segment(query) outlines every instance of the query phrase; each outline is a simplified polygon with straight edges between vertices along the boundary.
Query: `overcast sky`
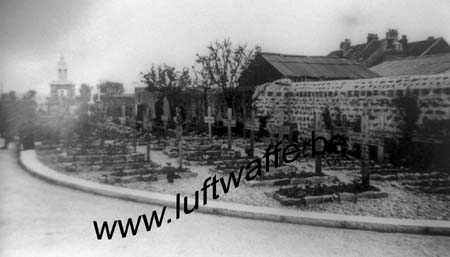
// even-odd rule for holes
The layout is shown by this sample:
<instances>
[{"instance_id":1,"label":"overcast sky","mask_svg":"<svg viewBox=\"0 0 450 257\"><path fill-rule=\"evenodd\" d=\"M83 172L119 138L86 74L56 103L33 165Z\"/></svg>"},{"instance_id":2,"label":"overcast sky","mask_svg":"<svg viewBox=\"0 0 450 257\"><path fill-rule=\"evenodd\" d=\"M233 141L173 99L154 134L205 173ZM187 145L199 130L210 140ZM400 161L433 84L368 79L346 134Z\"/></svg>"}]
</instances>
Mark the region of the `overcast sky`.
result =
<instances>
[{"instance_id":1,"label":"overcast sky","mask_svg":"<svg viewBox=\"0 0 450 257\"><path fill-rule=\"evenodd\" d=\"M64 55L69 67L69 79L78 85L83 82L94 85L100 80L113 80L122 82L130 93L136 84L132 83L140 80L139 73L148 70L152 64L166 63L179 68L193 65L196 53L205 53L206 45L213 40L229 37L233 42L246 43L251 46L260 45L263 51L307 55L325 55L336 49L344 38L350 38L353 43L360 43L366 40L367 33L376 33L383 38L388 28L397 28L400 34L406 34L411 41L424 39L429 36L443 37L450 42L450 0L422 1L418 0L346 1L312 1L214 0L202 1L136 0L118 1L112 0L98 1L76 0L0 0L0 80L4 91L13 90L22 92L32 88L44 93L49 93L49 83L56 78L56 64L60 54Z\"/></svg>"}]
</instances>

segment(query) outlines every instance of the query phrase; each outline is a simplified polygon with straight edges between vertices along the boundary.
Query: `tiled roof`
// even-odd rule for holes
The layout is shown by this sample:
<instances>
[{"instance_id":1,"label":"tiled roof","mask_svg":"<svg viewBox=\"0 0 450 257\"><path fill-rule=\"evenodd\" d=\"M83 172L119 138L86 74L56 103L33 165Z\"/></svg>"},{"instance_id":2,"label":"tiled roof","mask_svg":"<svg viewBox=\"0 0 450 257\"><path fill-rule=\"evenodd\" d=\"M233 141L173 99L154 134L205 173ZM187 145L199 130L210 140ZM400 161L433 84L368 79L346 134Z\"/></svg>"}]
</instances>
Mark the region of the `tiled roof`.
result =
<instances>
[{"instance_id":1,"label":"tiled roof","mask_svg":"<svg viewBox=\"0 0 450 257\"><path fill-rule=\"evenodd\" d=\"M450 71L450 53L445 54L441 54L427 55L419 57L411 57L395 59L391 61L387 61L375 66L371 67L370 70L384 76L414 75L438 74Z\"/></svg>"},{"instance_id":2,"label":"tiled roof","mask_svg":"<svg viewBox=\"0 0 450 257\"><path fill-rule=\"evenodd\" d=\"M284 76L290 78L299 78L332 79L349 79L368 78L379 77L378 74L371 71L351 59L333 57L311 56L287 55L272 53L261 53L261 56L268 62L278 71Z\"/></svg>"},{"instance_id":3,"label":"tiled roof","mask_svg":"<svg viewBox=\"0 0 450 257\"><path fill-rule=\"evenodd\" d=\"M370 67L371 66L378 63L384 61L384 56L390 54L382 51L388 51L385 49L386 43L386 39L382 39L380 40L371 40L370 42L356 45L353 45L344 53L340 50L330 52L327 56L342 57L349 58L357 61L360 63ZM429 38L425 40L412 42L408 42L403 50L401 54L404 56L417 56L431 54L442 53L446 53L450 52L450 47L446 41L441 37L437 38Z\"/></svg>"}]
</instances>

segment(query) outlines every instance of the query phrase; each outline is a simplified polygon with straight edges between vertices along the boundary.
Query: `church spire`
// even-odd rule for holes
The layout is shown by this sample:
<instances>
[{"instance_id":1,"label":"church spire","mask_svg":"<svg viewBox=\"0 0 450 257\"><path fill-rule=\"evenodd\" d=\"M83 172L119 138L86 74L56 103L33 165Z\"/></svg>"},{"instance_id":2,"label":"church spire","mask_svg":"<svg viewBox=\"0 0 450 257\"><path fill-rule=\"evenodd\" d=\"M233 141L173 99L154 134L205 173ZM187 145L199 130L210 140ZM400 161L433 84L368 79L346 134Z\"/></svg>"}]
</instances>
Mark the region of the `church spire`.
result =
<instances>
[{"instance_id":1,"label":"church spire","mask_svg":"<svg viewBox=\"0 0 450 257\"><path fill-rule=\"evenodd\" d=\"M67 66L65 61L63 55L60 55L60 58L58 62L58 80L61 81L67 81Z\"/></svg>"}]
</instances>

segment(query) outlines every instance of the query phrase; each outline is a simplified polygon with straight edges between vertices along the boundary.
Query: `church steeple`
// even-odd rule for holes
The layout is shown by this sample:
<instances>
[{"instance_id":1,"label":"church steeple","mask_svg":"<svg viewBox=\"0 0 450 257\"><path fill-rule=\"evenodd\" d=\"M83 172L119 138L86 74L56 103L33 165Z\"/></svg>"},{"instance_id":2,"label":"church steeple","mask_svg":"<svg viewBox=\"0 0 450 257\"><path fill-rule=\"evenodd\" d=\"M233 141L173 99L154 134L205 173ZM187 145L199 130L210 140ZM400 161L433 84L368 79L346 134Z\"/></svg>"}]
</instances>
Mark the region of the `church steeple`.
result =
<instances>
[{"instance_id":1,"label":"church steeple","mask_svg":"<svg viewBox=\"0 0 450 257\"><path fill-rule=\"evenodd\" d=\"M67 81L67 66L63 56L61 55L59 60L58 63L58 72L57 70L58 76L58 80L61 81Z\"/></svg>"}]
</instances>

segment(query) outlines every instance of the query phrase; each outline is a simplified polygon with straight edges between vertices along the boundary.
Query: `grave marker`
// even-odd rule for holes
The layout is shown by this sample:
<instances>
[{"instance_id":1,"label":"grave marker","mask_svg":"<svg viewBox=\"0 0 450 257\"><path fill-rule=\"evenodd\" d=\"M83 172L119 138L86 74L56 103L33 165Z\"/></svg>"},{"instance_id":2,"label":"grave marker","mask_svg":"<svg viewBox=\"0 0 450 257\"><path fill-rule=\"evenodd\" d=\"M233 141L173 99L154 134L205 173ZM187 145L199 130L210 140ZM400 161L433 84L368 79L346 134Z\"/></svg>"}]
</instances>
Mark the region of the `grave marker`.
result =
<instances>
[{"instance_id":1,"label":"grave marker","mask_svg":"<svg viewBox=\"0 0 450 257\"><path fill-rule=\"evenodd\" d=\"M316 154L315 157L315 174L317 175L321 175L322 173L322 158L320 154ZM316 117L316 113L314 110L313 115L313 131L316 131L318 126L317 127L317 122L318 122ZM315 144L314 147L316 146Z\"/></svg>"},{"instance_id":2,"label":"grave marker","mask_svg":"<svg viewBox=\"0 0 450 257\"><path fill-rule=\"evenodd\" d=\"M164 136L167 136L167 132L168 120L169 119L168 116L164 115L162 115L161 118L162 122L163 120L164 130Z\"/></svg>"},{"instance_id":3,"label":"grave marker","mask_svg":"<svg viewBox=\"0 0 450 257\"><path fill-rule=\"evenodd\" d=\"M150 116L150 111L148 106L146 104L144 115L144 120L143 118L145 129L149 131L152 131L152 118Z\"/></svg>"},{"instance_id":4,"label":"grave marker","mask_svg":"<svg viewBox=\"0 0 450 257\"><path fill-rule=\"evenodd\" d=\"M362 135L361 152L361 170L362 184L368 186L369 184L369 157L370 159L369 152L369 125L368 114L367 110L364 110L363 113L361 121L361 131Z\"/></svg>"},{"instance_id":5,"label":"grave marker","mask_svg":"<svg viewBox=\"0 0 450 257\"><path fill-rule=\"evenodd\" d=\"M183 161L182 156L183 156L182 149L182 134L183 130L182 126L183 122L183 119L181 115L181 109L178 107L176 107L176 117L174 117L174 120L176 124L177 132L178 147L179 157L179 169L181 170L183 165Z\"/></svg>"},{"instance_id":6,"label":"grave marker","mask_svg":"<svg viewBox=\"0 0 450 257\"><path fill-rule=\"evenodd\" d=\"M253 109L251 112L251 120L245 124L245 128L250 131L250 152L248 153L248 157L253 158L254 156L254 137L255 137L254 133L255 131L259 131L259 126L260 126L259 122L260 121L255 118L255 113Z\"/></svg>"},{"instance_id":7,"label":"grave marker","mask_svg":"<svg viewBox=\"0 0 450 257\"><path fill-rule=\"evenodd\" d=\"M204 122L208 124L208 132L209 140L212 141L212 125L215 121L214 117L211 114L211 107L208 106L208 116L204 117Z\"/></svg>"},{"instance_id":8,"label":"grave marker","mask_svg":"<svg viewBox=\"0 0 450 257\"><path fill-rule=\"evenodd\" d=\"M123 104L121 109L122 111L122 115L120 119L122 125L125 125L126 121L126 106L124 105Z\"/></svg>"},{"instance_id":9,"label":"grave marker","mask_svg":"<svg viewBox=\"0 0 450 257\"><path fill-rule=\"evenodd\" d=\"M290 126L286 126L282 125L280 126L274 125L276 126L272 126L272 132L274 132L278 134L278 140L281 141L281 149L284 149L284 135L290 135ZM283 151L280 152L281 157L279 159L280 166L284 165L283 164Z\"/></svg>"},{"instance_id":10,"label":"grave marker","mask_svg":"<svg viewBox=\"0 0 450 257\"><path fill-rule=\"evenodd\" d=\"M167 136L168 132L167 130L168 122L170 118L171 113L170 108L170 104L166 96L163 99L163 114L161 119L163 120L164 126L164 135Z\"/></svg>"},{"instance_id":11,"label":"grave marker","mask_svg":"<svg viewBox=\"0 0 450 257\"><path fill-rule=\"evenodd\" d=\"M136 140L137 142L137 130L135 129L133 129L133 145L134 153L136 153L137 144Z\"/></svg>"},{"instance_id":12,"label":"grave marker","mask_svg":"<svg viewBox=\"0 0 450 257\"><path fill-rule=\"evenodd\" d=\"M150 162L150 152L151 148L150 143L150 136L146 136L146 156L147 162Z\"/></svg>"},{"instance_id":13,"label":"grave marker","mask_svg":"<svg viewBox=\"0 0 450 257\"><path fill-rule=\"evenodd\" d=\"M232 148L232 127L235 127L236 125L236 121L232 119L232 110L233 109L229 108L227 110L227 119L223 121L223 123L226 127L227 125L228 139L228 150L231 150Z\"/></svg>"}]
</instances>

